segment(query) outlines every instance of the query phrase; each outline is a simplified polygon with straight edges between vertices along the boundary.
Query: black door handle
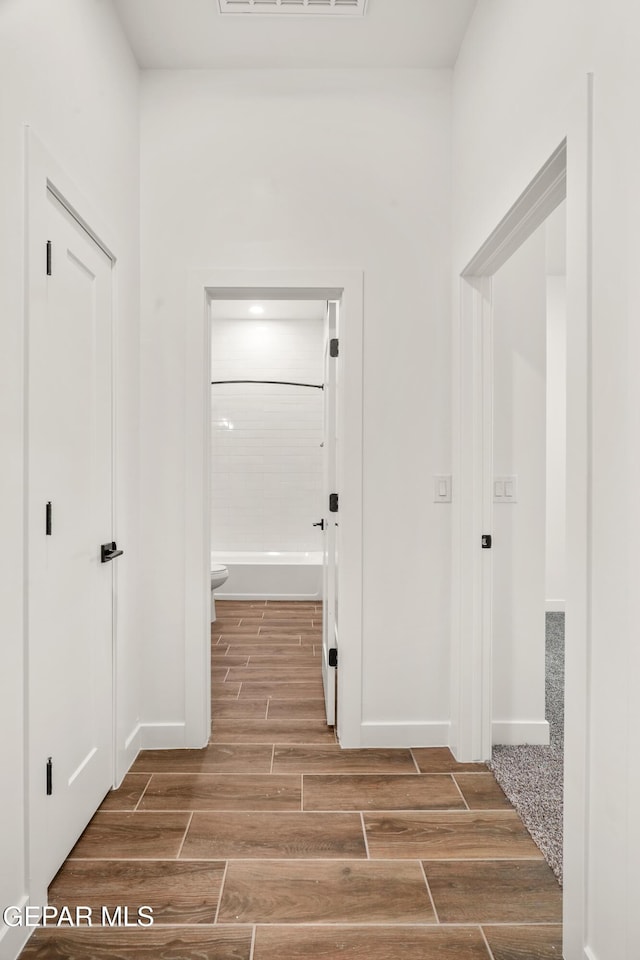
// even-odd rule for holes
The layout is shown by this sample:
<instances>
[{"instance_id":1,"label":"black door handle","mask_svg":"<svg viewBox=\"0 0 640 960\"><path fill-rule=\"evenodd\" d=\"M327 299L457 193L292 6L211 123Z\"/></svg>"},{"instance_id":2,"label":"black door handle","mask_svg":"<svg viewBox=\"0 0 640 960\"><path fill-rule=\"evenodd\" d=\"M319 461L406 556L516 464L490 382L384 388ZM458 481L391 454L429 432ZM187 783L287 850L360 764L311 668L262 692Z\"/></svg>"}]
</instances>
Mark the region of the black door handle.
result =
<instances>
[{"instance_id":1,"label":"black door handle","mask_svg":"<svg viewBox=\"0 0 640 960\"><path fill-rule=\"evenodd\" d=\"M320 527L323 532L325 524L325 522L323 518L320 522L314 523L311 525L315 527Z\"/></svg>"},{"instance_id":2,"label":"black door handle","mask_svg":"<svg viewBox=\"0 0 640 960\"><path fill-rule=\"evenodd\" d=\"M117 545L115 541L101 545L101 563L105 563L110 561L117 557L123 555L124 551L117 549Z\"/></svg>"}]
</instances>

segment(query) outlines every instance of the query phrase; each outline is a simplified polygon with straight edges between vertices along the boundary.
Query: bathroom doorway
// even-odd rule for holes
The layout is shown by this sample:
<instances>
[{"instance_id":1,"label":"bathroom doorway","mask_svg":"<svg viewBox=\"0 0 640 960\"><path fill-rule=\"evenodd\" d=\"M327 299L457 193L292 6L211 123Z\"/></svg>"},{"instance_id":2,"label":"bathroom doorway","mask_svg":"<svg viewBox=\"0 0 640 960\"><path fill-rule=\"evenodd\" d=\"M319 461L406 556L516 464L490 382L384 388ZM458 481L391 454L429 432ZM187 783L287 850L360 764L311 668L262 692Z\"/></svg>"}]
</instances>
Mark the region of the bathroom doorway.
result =
<instances>
[{"instance_id":1,"label":"bathroom doorway","mask_svg":"<svg viewBox=\"0 0 640 960\"><path fill-rule=\"evenodd\" d=\"M338 352L331 346L337 342L338 302L321 300L253 300L211 300L211 611L212 633L236 628L236 613L247 614L247 625L267 607L270 613L279 613L272 626L281 628L281 642L296 641L296 625L322 631L323 642L312 647L321 656L327 724L335 724L337 653L337 512L333 497L336 487L336 400ZM223 613L234 612L228 622Z\"/></svg>"},{"instance_id":2,"label":"bathroom doorway","mask_svg":"<svg viewBox=\"0 0 640 960\"><path fill-rule=\"evenodd\" d=\"M186 416L195 415L188 428L187 446L194 456L187 508L194 521L200 506L198 548L185 559L188 631L198 628L202 641L187 653L188 685L195 692L198 677L198 703L188 700L194 721L205 720L200 729L208 734L209 716L206 699L210 694L209 650L210 646L211 549L214 545L215 562L227 567L228 576L215 595L224 598L254 595L256 588L245 579L260 574L263 602L310 602L309 595L330 604L323 618L322 657L327 723L334 724L342 746L359 746L361 719L359 679L361 658L362 532L362 275L357 273L242 273L221 271L192 276L193 306L204 292L204 325L189 338L188 357L203 370L202 392L196 409L196 392L190 390ZM270 488L271 501L291 506L279 525L264 496L247 505L241 539L224 541L222 548L212 542L211 527L228 535L230 523L240 533L234 518L224 517L226 506L212 502L212 482L221 472L211 456L211 408L214 390L255 390L264 399L267 391L281 391L272 413L294 410L297 416L317 406L316 433L306 433L303 452L285 454L280 489ZM246 366L241 376L238 366L218 369L213 377L209 360L212 355L211 318L223 302L263 309L252 316L264 320L263 334L276 303L317 311L307 322L316 324L316 370L293 369L280 355L267 371L254 343L254 372ZM332 442L327 444L325 434L332 412L325 408L325 355L330 358L336 369ZM234 417L219 410L215 430L238 449ZM260 511L281 549L273 551L274 540L264 536L259 543L251 527ZM337 665L337 600L340 595L340 670ZM303 481L296 469L308 470L315 457L314 476ZM242 483L234 484L227 475L227 489L233 488L234 502ZM335 570L333 595L326 589L332 566ZM341 708L336 717L331 695L336 689ZM264 465L255 450L245 449L245 455ZM219 383L233 380L260 380L258 384ZM198 457L194 454L196 433L201 438ZM325 456L333 450L333 468L329 469ZM295 318L280 321L294 331ZM226 562L229 553L245 554L230 560L231 570ZM270 555L259 559L246 557L247 553ZM263 447L275 449L263 436ZM246 483L255 490L255 476Z\"/></svg>"}]
</instances>

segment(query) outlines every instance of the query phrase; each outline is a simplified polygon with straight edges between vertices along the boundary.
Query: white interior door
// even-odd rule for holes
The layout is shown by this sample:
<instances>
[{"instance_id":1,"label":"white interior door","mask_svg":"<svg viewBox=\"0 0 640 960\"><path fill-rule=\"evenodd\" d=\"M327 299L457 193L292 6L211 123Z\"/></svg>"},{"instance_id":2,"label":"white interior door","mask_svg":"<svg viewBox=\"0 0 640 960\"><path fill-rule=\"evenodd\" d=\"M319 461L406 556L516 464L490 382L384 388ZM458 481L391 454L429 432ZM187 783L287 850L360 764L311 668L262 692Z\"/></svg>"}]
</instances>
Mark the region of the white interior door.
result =
<instances>
[{"instance_id":1,"label":"white interior door","mask_svg":"<svg viewBox=\"0 0 640 960\"><path fill-rule=\"evenodd\" d=\"M113 562L101 562L101 544L112 541L112 261L48 189L46 197L48 254L45 303L33 303L30 317L28 445L29 457L29 754L30 838L32 863L45 883L52 878L113 782L112 642ZM45 271L45 242L43 238L42 267Z\"/></svg>"},{"instance_id":2,"label":"white interior door","mask_svg":"<svg viewBox=\"0 0 640 960\"><path fill-rule=\"evenodd\" d=\"M332 344L337 344L339 303L331 301L328 305L325 332L324 412L324 542L323 583L323 625L322 670L324 688L327 724L335 726L337 711L336 693L337 685L338 611L337 569L338 559L338 539L337 512L330 511L330 497L337 492L337 413L338 357L333 355Z\"/></svg>"}]
</instances>

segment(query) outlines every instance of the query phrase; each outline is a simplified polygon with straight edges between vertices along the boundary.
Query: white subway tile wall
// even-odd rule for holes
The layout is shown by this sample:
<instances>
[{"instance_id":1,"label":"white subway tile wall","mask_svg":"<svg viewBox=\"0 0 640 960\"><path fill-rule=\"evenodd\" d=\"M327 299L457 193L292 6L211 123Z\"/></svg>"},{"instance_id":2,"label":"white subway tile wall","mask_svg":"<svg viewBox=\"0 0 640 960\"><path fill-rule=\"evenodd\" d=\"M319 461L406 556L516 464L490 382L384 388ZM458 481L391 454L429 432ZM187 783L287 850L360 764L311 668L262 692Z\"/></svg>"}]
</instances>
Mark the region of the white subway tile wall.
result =
<instances>
[{"instance_id":1,"label":"white subway tile wall","mask_svg":"<svg viewBox=\"0 0 640 960\"><path fill-rule=\"evenodd\" d=\"M321 550L321 533L311 525L322 517L322 487L323 391L287 386L233 384L211 386L211 441L212 445L211 500L211 546L215 551L296 551ZM212 380L248 379L296 381L319 384L323 382L323 322L319 320L212 320Z\"/></svg>"}]
</instances>

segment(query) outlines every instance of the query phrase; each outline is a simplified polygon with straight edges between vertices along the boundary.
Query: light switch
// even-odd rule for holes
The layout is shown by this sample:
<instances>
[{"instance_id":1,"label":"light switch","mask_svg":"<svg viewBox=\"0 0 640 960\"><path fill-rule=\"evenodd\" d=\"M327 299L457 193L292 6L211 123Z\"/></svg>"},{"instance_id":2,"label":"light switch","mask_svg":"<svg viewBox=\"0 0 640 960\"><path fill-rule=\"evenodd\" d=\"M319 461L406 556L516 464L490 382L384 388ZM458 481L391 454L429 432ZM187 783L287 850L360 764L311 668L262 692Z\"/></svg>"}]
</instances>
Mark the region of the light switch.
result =
<instances>
[{"instance_id":1,"label":"light switch","mask_svg":"<svg viewBox=\"0 0 640 960\"><path fill-rule=\"evenodd\" d=\"M502 476L498 477L494 477L493 486L493 499L494 503L513 503L517 502L517 476Z\"/></svg>"},{"instance_id":2,"label":"light switch","mask_svg":"<svg viewBox=\"0 0 640 960\"><path fill-rule=\"evenodd\" d=\"M439 475L434 477L434 502L445 503L450 503L452 499L452 479L450 475Z\"/></svg>"}]
</instances>

